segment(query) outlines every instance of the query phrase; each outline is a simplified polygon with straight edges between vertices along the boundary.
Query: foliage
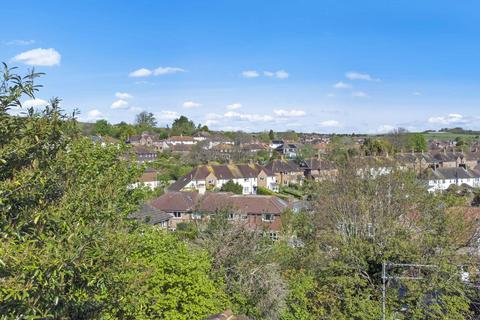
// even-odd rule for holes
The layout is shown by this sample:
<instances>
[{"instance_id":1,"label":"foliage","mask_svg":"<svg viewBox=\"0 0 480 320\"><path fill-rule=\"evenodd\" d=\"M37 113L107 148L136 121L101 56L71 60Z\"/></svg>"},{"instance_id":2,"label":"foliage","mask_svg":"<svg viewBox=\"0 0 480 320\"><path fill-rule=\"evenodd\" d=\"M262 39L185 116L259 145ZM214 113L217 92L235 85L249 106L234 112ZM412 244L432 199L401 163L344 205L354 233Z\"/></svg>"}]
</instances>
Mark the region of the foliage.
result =
<instances>
[{"instance_id":1,"label":"foliage","mask_svg":"<svg viewBox=\"0 0 480 320\"><path fill-rule=\"evenodd\" d=\"M171 134L174 135L191 135L195 133L196 128L194 122L190 120L187 117L183 116L178 117L180 118L175 119L172 125L171 130Z\"/></svg>"},{"instance_id":2,"label":"foliage","mask_svg":"<svg viewBox=\"0 0 480 320\"><path fill-rule=\"evenodd\" d=\"M111 146L103 147L87 138L79 137L76 121L61 112L58 99L53 99L50 105L40 112L29 110L24 117L11 116L8 109L18 107L22 93L32 96L35 91L32 74L24 78L13 74L5 67L0 93L1 101L0 112L0 215L0 314L8 318L29 319L144 319L157 318L199 319L222 310L227 301L223 295L221 282L214 282L210 275L211 261L206 251L198 249L193 250L177 239L147 227L139 229L124 219L137 207L143 193L127 187L138 178L141 170L134 164L121 159L127 150L123 147Z\"/></svg>"},{"instance_id":3,"label":"foliage","mask_svg":"<svg viewBox=\"0 0 480 320\"><path fill-rule=\"evenodd\" d=\"M138 114L137 114L135 119L135 123L139 126L146 129L156 127L157 123L154 114L149 112L144 111Z\"/></svg>"},{"instance_id":4,"label":"foliage","mask_svg":"<svg viewBox=\"0 0 480 320\"><path fill-rule=\"evenodd\" d=\"M273 256L272 243L263 237L262 233L247 229L243 223L228 223L225 213L219 213L212 218L205 229L200 232L197 242L209 252L213 258L213 265L214 273L218 279L224 283L226 292L229 296L234 310L237 314L244 314L255 319L278 319L284 307L284 298L286 294L285 284L280 275L280 269Z\"/></svg>"},{"instance_id":5,"label":"foliage","mask_svg":"<svg viewBox=\"0 0 480 320\"><path fill-rule=\"evenodd\" d=\"M233 180L229 180L221 187L220 191L225 192L231 192L235 194L242 194L243 192L243 187L237 183L236 184Z\"/></svg>"}]
</instances>

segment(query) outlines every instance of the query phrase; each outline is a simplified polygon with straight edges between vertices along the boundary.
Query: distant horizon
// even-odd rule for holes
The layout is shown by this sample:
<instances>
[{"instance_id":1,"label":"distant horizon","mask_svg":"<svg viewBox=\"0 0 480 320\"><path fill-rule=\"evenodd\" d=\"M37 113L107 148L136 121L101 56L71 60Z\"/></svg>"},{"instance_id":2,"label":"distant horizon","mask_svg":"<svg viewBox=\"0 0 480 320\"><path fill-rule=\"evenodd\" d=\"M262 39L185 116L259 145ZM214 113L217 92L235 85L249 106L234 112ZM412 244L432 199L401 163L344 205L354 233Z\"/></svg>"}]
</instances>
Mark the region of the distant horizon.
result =
<instances>
[{"instance_id":1,"label":"distant horizon","mask_svg":"<svg viewBox=\"0 0 480 320\"><path fill-rule=\"evenodd\" d=\"M401 126L415 133L447 127L478 128L480 121L480 66L477 55L480 50L479 3L462 3L454 6L429 0L392 3L375 0L356 3L328 0L320 2L311 0L298 3L280 3L272 1L210 2L185 1L165 2L138 1L125 3L106 1L100 3L47 1L43 2L27 0L19 22L19 6L11 1L3 4L4 17L0 23L3 30L9 30L0 36L0 60L23 71L34 66L37 71L47 73L38 82L43 85L35 100L27 99L23 101L27 106L42 107L50 97L57 96L63 100L62 105L69 112L78 107L81 121L104 119L112 123L133 121L135 114L143 110L154 113L160 125L166 125L182 114L217 131L262 131L266 130L347 134L362 132L366 134L383 134ZM52 19L38 19L47 16Z\"/></svg>"}]
</instances>

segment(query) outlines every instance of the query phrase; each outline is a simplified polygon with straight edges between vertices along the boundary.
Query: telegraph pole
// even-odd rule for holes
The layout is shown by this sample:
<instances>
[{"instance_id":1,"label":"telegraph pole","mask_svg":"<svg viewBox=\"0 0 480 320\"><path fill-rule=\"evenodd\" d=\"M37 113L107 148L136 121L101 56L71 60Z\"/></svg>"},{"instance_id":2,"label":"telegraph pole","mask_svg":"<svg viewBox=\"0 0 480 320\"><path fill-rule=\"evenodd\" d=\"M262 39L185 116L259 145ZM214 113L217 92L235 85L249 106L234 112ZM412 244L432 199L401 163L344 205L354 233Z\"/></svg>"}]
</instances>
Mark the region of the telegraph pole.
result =
<instances>
[{"instance_id":1,"label":"telegraph pole","mask_svg":"<svg viewBox=\"0 0 480 320\"><path fill-rule=\"evenodd\" d=\"M386 280L387 282L386 273L386 263L385 260L382 264L382 320L385 320L386 306Z\"/></svg>"}]
</instances>

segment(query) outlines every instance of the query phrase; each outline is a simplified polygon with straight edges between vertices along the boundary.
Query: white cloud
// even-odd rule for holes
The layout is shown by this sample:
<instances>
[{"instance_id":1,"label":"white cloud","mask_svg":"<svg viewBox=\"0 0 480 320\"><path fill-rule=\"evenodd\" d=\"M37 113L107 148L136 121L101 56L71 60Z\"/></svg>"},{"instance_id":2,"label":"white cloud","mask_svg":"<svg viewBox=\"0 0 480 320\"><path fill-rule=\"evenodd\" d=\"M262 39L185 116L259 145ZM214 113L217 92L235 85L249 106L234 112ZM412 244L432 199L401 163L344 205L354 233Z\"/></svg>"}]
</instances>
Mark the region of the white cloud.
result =
<instances>
[{"instance_id":1,"label":"white cloud","mask_svg":"<svg viewBox=\"0 0 480 320\"><path fill-rule=\"evenodd\" d=\"M377 133L388 133L394 130L395 128L395 127L391 125L385 124L386 125L382 125L377 128Z\"/></svg>"},{"instance_id":2,"label":"white cloud","mask_svg":"<svg viewBox=\"0 0 480 320\"><path fill-rule=\"evenodd\" d=\"M324 120L326 121L322 121L318 124L321 126L324 127L339 127L340 125L340 123L338 121L334 120Z\"/></svg>"},{"instance_id":3,"label":"white cloud","mask_svg":"<svg viewBox=\"0 0 480 320\"><path fill-rule=\"evenodd\" d=\"M338 89L347 89L353 87L350 84L342 82L343 81L340 81L333 85L333 88Z\"/></svg>"},{"instance_id":4,"label":"white cloud","mask_svg":"<svg viewBox=\"0 0 480 320\"><path fill-rule=\"evenodd\" d=\"M420 96L423 94L420 92L416 91L412 93L414 96Z\"/></svg>"},{"instance_id":5,"label":"white cloud","mask_svg":"<svg viewBox=\"0 0 480 320\"><path fill-rule=\"evenodd\" d=\"M202 104L192 101L186 101L183 103L183 107L186 108L194 108L202 106L200 105Z\"/></svg>"},{"instance_id":6,"label":"white cloud","mask_svg":"<svg viewBox=\"0 0 480 320\"><path fill-rule=\"evenodd\" d=\"M12 58L16 61L24 63L28 65L39 66L51 66L58 65L61 59L61 55L56 50L52 48L46 49L41 48L37 48L21 53Z\"/></svg>"},{"instance_id":7,"label":"white cloud","mask_svg":"<svg viewBox=\"0 0 480 320\"><path fill-rule=\"evenodd\" d=\"M331 98L337 96L333 93L329 93L328 92L327 97Z\"/></svg>"},{"instance_id":8,"label":"white cloud","mask_svg":"<svg viewBox=\"0 0 480 320\"><path fill-rule=\"evenodd\" d=\"M290 110L278 109L273 111L276 116L285 117L296 117L305 116L306 114L306 112L302 110L296 110L294 109Z\"/></svg>"},{"instance_id":9,"label":"white cloud","mask_svg":"<svg viewBox=\"0 0 480 320\"><path fill-rule=\"evenodd\" d=\"M127 93L118 92L114 94L116 98L125 100L126 99L130 99L134 97L131 94Z\"/></svg>"},{"instance_id":10,"label":"white cloud","mask_svg":"<svg viewBox=\"0 0 480 320\"><path fill-rule=\"evenodd\" d=\"M468 123L468 120L464 118L461 114L453 114L453 113L446 116L430 117L428 120L429 123L434 124L440 124L444 125L457 124Z\"/></svg>"},{"instance_id":11,"label":"white cloud","mask_svg":"<svg viewBox=\"0 0 480 320\"><path fill-rule=\"evenodd\" d=\"M181 68L175 67L157 67L153 72L154 75L156 76L169 74L173 74L183 72L185 72L185 70Z\"/></svg>"},{"instance_id":12,"label":"white cloud","mask_svg":"<svg viewBox=\"0 0 480 320\"><path fill-rule=\"evenodd\" d=\"M179 115L176 111L162 110L162 111L155 113L155 117L160 120L173 120L179 117Z\"/></svg>"},{"instance_id":13,"label":"white cloud","mask_svg":"<svg viewBox=\"0 0 480 320\"><path fill-rule=\"evenodd\" d=\"M226 106L226 109L231 110L236 110L241 108L242 106L242 104L238 103L232 103L234 104L230 104Z\"/></svg>"},{"instance_id":14,"label":"white cloud","mask_svg":"<svg viewBox=\"0 0 480 320\"><path fill-rule=\"evenodd\" d=\"M46 106L50 103L42 99L37 98L33 99L30 99L23 102L22 105L24 107L29 108L33 107L34 108L41 108Z\"/></svg>"},{"instance_id":15,"label":"white cloud","mask_svg":"<svg viewBox=\"0 0 480 320\"><path fill-rule=\"evenodd\" d=\"M368 94L364 93L366 92L360 91L354 91L353 93L352 91L352 96L355 97L364 98L368 97Z\"/></svg>"},{"instance_id":16,"label":"white cloud","mask_svg":"<svg viewBox=\"0 0 480 320\"><path fill-rule=\"evenodd\" d=\"M243 121L264 122L269 121L273 121L274 117L270 115L250 114L246 114L240 113L233 111L229 111L224 114L224 118L230 119L234 119Z\"/></svg>"},{"instance_id":17,"label":"white cloud","mask_svg":"<svg viewBox=\"0 0 480 320\"><path fill-rule=\"evenodd\" d=\"M89 122L93 122L105 118L101 112L97 109L93 109L89 111L88 111L85 117L80 116L79 119L80 121Z\"/></svg>"},{"instance_id":18,"label":"white cloud","mask_svg":"<svg viewBox=\"0 0 480 320\"><path fill-rule=\"evenodd\" d=\"M185 72L185 70L181 68L175 67L158 67L157 69L151 70L146 68L142 68L134 71L129 74L130 77L147 77L152 75L157 76L172 74L183 72Z\"/></svg>"},{"instance_id":19,"label":"white cloud","mask_svg":"<svg viewBox=\"0 0 480 320\"><path fill-rule=\"evenodd\" d=\"M370 75L365 73L361 73L353 71L349 72L348 71L345 75L347 79L352 80L357 80L374 81L379 81L379 79L374 78Z\"/></svg>"},{"instance_id":20,"label":"white cloud","mask_svg":"<svg viewBox=\"0 0 480 320\"><path fill-rule=\"evenodd\" d=\"M136 70L130 73L129 76L132 77L146 77L152 75L152 71L148 69L144 68L143 68Z\"/></svg>"},{"instance_id":21,"label":"white cloud","mask_svg":"<svg viewBox=\"0 0 480 320\"><path fill-rule=\"evenodd\" d=\"M114 101L111 106L111 109L124 109L128 108L128 102L124 100L120 99L119 99L115 101Z\"/></svg>"},{"instance_id":22,"label":"white cloud","mask_svg":"<svg viewBox=\"0 0 480 320\"><path fill-rule=\"evenodd\" d=\"M13 41L8 41L4 42L4 44L9 45L21 46L30 45L35 43L35 40L11 40Z\"/></svg>"},{"instance_id":23,"label":"white cloud","mask_svg":"<svg viewBox=\"0 0 480 320\"><path fill-rule=\"evenodd\" d=\"M279 79L285 79L289 77L289 73L283 70L281 70L274 72L268 71L264 71L263 74L264 76L269 77L273 77Z\"/></svg>"},{"instance_id":24,"label":"white cloud","mask_svg":"<svg viewBox=\"0 0 480 320\"><path fill-rule=\"evenodd\" d=\"M242 72L242 76L246 78L255 78L260 76L260 75L257 71L253 70L247 70L249 71L244 71Z\"/></svg>"},{"instance_id":25,"label":"white cloud","mask_svg":"<svg viewBox=\"0 0 480 320\"><path fill-rule=\"evenodd\" d=\"M275 72L275 76L279 79L285 79L289 77L289 75L286 71L282 70L280 70Z\"/></svg>"}]
</instances>

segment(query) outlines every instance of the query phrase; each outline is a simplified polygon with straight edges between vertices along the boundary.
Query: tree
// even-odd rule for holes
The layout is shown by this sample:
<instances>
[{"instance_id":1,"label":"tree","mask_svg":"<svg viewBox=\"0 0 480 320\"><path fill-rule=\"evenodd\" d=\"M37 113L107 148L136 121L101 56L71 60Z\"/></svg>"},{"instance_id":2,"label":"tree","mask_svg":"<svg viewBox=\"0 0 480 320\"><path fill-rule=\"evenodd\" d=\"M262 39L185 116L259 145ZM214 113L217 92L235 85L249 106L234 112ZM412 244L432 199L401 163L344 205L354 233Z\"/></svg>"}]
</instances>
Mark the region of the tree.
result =
<instances>
[{"instance_id":1,"label":"tree","mask_svg":"<svg viewBox=\"0 0 480 320\"><path fill-rule=\"evenodd\" d=\"M156 127L157 123L154 114L149 112L144 111L136 115L136 119L135 122L138 126L148 128L152 128Z\"/></svg>"},{"instance_id":2,"label":"tree","mask_svg":"<svg viewBox=\"0 0 480 320\"><path fill-rule=\"evenodd\" d=\"M171 131L172 136L173 135L191 135L195 133L196 129L194 122L190 120L186 117L183 115L173 121Z\"/></svg>"},{"instance_id":3,"label":"tree","mask_svg":"<svg viewBox=\"0 0 480 320\"><path fill-rule=\"evenodd\" d=\"M315 204L313 215L302 215L302 221L294 221L296 234L301 239L302 247L293 249L286 248L283 254L288 259L283 264L291 271L306 270L305 274L294 272L291 295L287 300L287 309L291 313L312 315L317 319L379 319L381 310L382 262L387 261L399 263L413 263L436 265L433 269L421 270L422 279L415 281L398 280L389 282L387 296L387 319L394 315L398 319L467 319L471 316L469 290L458 274L457 264L466 263L469 259L458 252L459 247L465 246L466 242L457 242L459 235L455 224L439 200L433 195L429 194L412 173L394 169L390 174L376 175L368 169L353 166L341 168L336 178L324 181L313 188L311 194ZM394 271L400 278L415 275L410 268L399 268Z\"/></svg>"},{"instance_id":4,"label":"tree","mask_svg":"<svg viewBox=\"0 0 480 320\"><path fill-rule=\"evenodd\" d=\"M97 120L95 123L94 127L93 134L103 136L111 136L112 134L112 126L106 120L102 119L103 120Z\"/></svg>"},{"instance_id":5,"label":"tree","mask_svg":"<svg viewBox=\"0 0 480 320\"><path fill-rule=\"evenodd\" d=\"M24 77L14 74L5 65L0 86L0 210L0 278L0 314L13 318L98 319L172 318L179 319L203 319L208 315L222 310L227 302L219 284L210 277L211 264L207 252L201 249L191 249L173 236L168 236L148 226L140 227L125 218L136 209L144 193L127 187L136 181L142 169L135 164L123 159L128 151L125 147L101 146L78 134L79 130L74 117L63 114L59 106L60 99L53 99L48 107L38 113L31 110L23 117L8 115L9 108L21 107L19 102L24 94L33 98L37 88L33 83L34 73Z\"/></svg>"},{"instance_id":6,"label":"tree","mask_svg":"<svg viewBox=\"0 0 480 320\"><path fill-rule=\"evenodd\" d=\"M420 133L414 133L408 135L408 139L410 148L416 152L423 152L428 150L427 142L424 135Z\"/></svg>"},{"instance_id":7,"label":"tree","mask_svg":"<svg viewBox=\"0 0 480 320\"><path fill-rule=\"evenodd\" d=\"M243 187L237 183L236 183L231 180L229 180L221 187L220 191L225 192L231 192L237 194L242 194L243 192Z\"/></svg>"},{"instance_id":8,"label":"tree","mask_svg":"<svg viewBox=\"0 0 480 320\"><path fill-rule=\"evenodd\" d=\"M271 129L269 132L269 138L270 140L274 140L275 138L275 134L273 130Z\"/></svg>"}]
</instances>

